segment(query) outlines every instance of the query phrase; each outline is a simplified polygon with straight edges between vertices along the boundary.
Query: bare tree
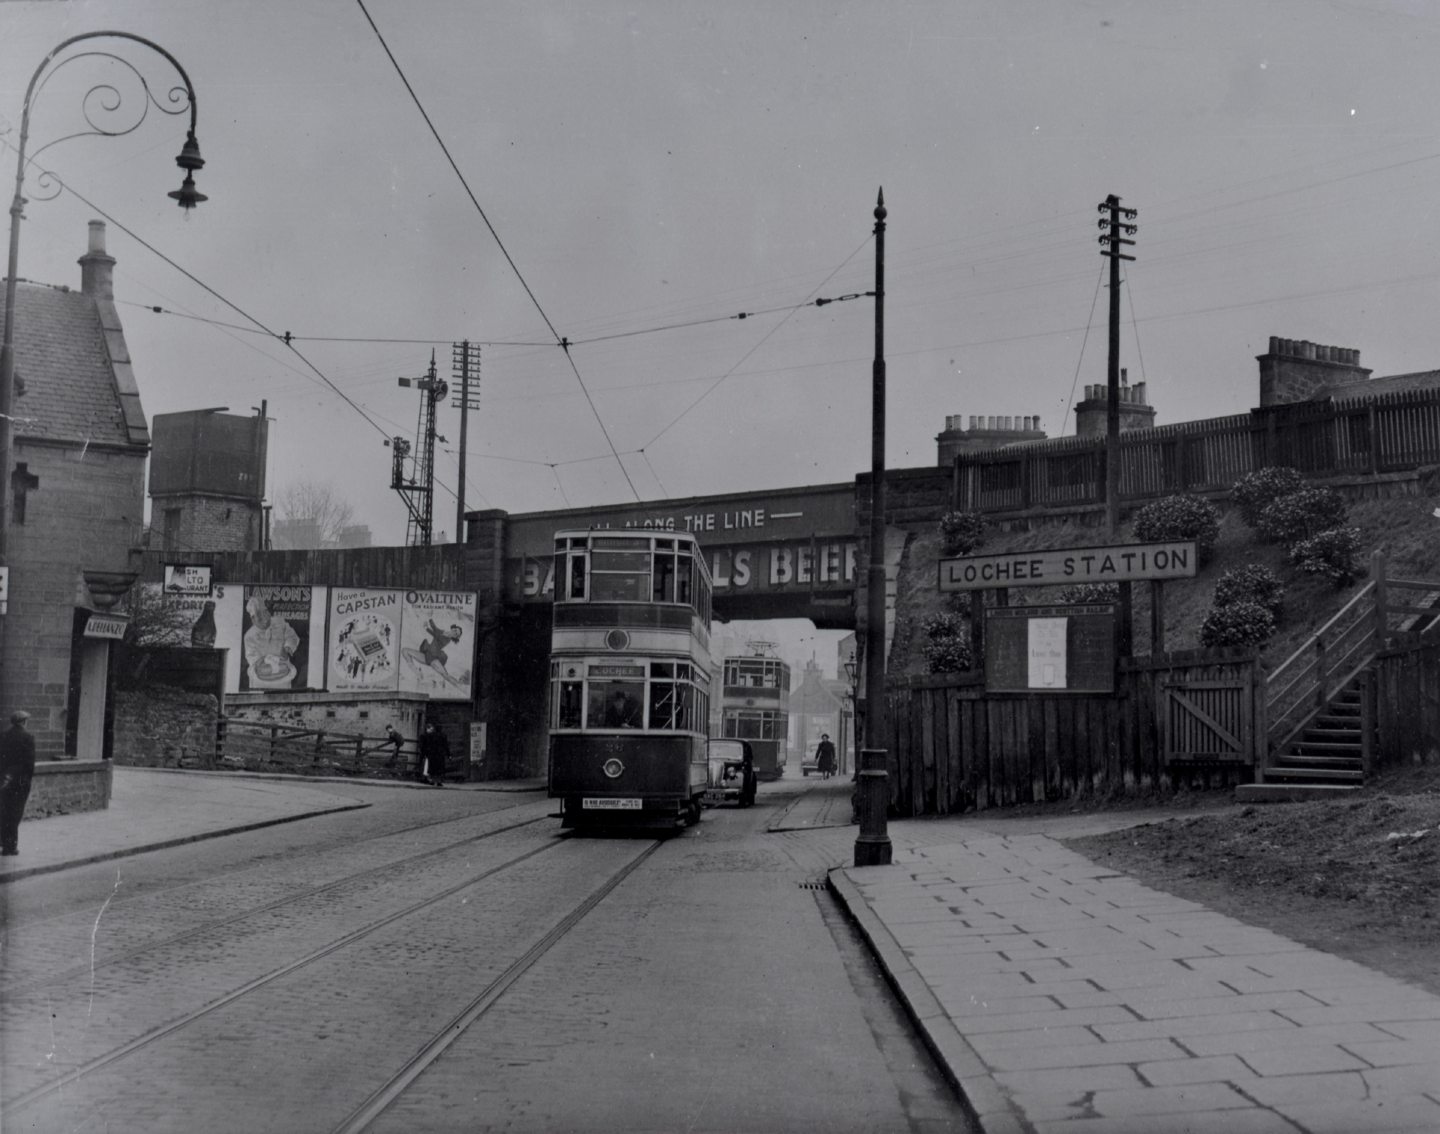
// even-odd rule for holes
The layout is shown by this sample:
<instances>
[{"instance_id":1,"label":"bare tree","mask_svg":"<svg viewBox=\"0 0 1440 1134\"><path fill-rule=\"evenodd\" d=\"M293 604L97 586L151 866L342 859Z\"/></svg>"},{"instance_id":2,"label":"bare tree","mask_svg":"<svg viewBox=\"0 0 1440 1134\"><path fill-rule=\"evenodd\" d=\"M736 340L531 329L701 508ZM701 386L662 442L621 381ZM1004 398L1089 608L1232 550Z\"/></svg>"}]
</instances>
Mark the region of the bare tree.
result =
<instances>
[{"instance_id":1,"label":"bare tree","mask_svg":"<svg viewBox=\"0 0 1440 1134\"><path fill-rule=\"evenodd\" d=\"M274 496L275 523L272 527L272 542L276 548L305 549L339 544L342 531L355 523L354 511L350 503L340 498L330 483L304 480L290 483Z\"/></svg>"}]
</instances>

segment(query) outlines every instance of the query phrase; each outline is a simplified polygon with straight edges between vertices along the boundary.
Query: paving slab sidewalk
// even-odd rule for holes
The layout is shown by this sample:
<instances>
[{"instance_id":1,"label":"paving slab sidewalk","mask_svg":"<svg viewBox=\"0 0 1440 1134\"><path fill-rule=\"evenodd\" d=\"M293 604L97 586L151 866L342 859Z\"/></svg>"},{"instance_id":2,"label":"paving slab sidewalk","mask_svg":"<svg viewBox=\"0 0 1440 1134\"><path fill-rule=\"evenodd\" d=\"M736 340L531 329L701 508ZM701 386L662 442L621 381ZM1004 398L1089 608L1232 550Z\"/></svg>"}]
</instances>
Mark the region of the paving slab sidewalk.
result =
<instances>
[{"instance_id":1,"label":"paving slab sidewalk","mask_svg":"<svg viewBox=\"0 0 1440 1134\"><path fill-rule=\"evenodd\" d=\"M20 854L0 860L0 884L67 868L370 805L351 789L358 786L430 791L431 787L415 782L145 768L118 765L113 768L112 797L108 809L24 820L20 829ZM544 791L544 780L448 784L449 789L484 791Z\"/></svg>"},{"instance_id":2,"label":"paving slab sidewalk","mask_svg":"<svg viewBox=\"0 0 1440 1134\"><path fill-rule=\"evenodd\" d=\"M1393 978L1158 891L1086 859L1041 833L1005 835L954 825L954 842L939 842L933 825L923 846L898 838L892 866L832 870L831 885L859 924L918 1026L987 1134L1165 1134L1175 1132L1354 1134L1387 1131L1440 1132L1440 998Z\"/></svg>"}]
</instances>

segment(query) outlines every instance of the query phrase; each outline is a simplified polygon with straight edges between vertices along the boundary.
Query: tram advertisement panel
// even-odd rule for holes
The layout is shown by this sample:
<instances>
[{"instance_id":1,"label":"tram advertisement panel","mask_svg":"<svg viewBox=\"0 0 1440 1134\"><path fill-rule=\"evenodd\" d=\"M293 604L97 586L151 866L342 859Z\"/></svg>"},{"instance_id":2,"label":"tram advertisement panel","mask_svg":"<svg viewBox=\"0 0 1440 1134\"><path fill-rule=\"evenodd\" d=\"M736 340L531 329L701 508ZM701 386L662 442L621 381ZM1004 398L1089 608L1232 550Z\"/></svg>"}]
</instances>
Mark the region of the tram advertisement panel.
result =
<instances>
[{"instance_id":1,"label":"tram advertisement panel","mask_svg":"<svg viewBox=\"0 0 1440 1134\"><path fill-rule=\"evenodd\" d=\"M239 687L241 692L292 690L318 688L323 686L324 603L325 589L294 585L253 585L245 585Z\"/></svg>"},{"instance_id":2,"label":"tram advertisement panel","mask_svg":"<svg viewBox=\"0 0 1440 1134\"><path fill-rule=\"evenodd\" d=\"M401 692L421 693L433 699L466 700L471 699L475 645L476 596L472 593L425 591L404 591L401 625L399 688Z\"/></svg>"},{"instance_id":3,"label":"tram advertisement panel","mask_svg":"<svg viewBox=\"0 0 1440 1134\"><path fill-rule=\"evenodd\" d=\"M334 692L367 691L393 692L399 689L399 656L403 591L336 587L330 588L327 689Z\"/></svg>"}]
</instances>

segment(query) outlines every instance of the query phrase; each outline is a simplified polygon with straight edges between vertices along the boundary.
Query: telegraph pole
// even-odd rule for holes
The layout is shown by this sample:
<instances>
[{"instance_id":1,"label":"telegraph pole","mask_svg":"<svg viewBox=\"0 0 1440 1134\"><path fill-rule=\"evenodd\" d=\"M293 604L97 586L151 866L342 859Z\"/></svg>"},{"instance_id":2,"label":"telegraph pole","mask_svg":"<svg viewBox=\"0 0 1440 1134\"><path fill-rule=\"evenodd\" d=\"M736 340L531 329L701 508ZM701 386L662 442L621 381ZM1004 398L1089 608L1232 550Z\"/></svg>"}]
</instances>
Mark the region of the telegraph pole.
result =
<instances>
[{"instance_id":1,"label":"telegraph pole","mask_svg":"<svg viewBox=\"0 0 1440 1134\"><path fill-rule=\"evenodd\" d=\"M1120 454L1119 449L1120 419L1120 260L1134 261L1135 257L1123 253L1123 245L1134 245L1135 241L1125 237L1135 235L1139 228L1134 222L1139 213L1134 209L1122 209L1119 197L1111 193L1097 208L1103 214L1097 224L1102 231L1098 239L1102 247L1101 255L1110 259L1109 278L1110 295L1109 318L1108 385L1106 462L1106 495L1108 532L1113 537L1117 534L1119 525Z\"/></svg>"},{"instance_id":2,"label":"telegraph pole","mask_svg":"<svg viewBox=\"0 0 1440 1134\"><path fill-rule=\"evenodd\" d=\"M480 345L465 341L452 345L452 374L459 379L458 392L452 405L460 410L460 424L456 531L455 542L461 545L465 542L465 505L468 429L468 415L470 410L479 408ZM472 373L474 377L474 393L472 398Z\"/></svg>"}]
</instances>

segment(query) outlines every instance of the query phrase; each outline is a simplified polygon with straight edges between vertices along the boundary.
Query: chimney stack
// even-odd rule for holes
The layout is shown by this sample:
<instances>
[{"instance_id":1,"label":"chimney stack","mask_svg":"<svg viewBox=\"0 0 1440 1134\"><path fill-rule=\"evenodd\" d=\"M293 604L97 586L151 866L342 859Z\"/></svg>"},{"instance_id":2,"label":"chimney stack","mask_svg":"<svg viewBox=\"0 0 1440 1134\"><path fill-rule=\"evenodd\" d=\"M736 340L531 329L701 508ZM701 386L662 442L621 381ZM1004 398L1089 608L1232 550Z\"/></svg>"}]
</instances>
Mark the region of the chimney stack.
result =
<instances>
[{"instance_id":1,"label":"chimney stack","mask_svg":"<svg viewBox=\"0 0 1440 1134\"><path fill-rule=\"evenodd\" d=\"M87 253L77 261L82 269L81 291L85 295L104 300L113 300L113 267L116 261L105 252L105 222L93 219L89 223L89 239Z\"/></svg>"}]
</instances>

